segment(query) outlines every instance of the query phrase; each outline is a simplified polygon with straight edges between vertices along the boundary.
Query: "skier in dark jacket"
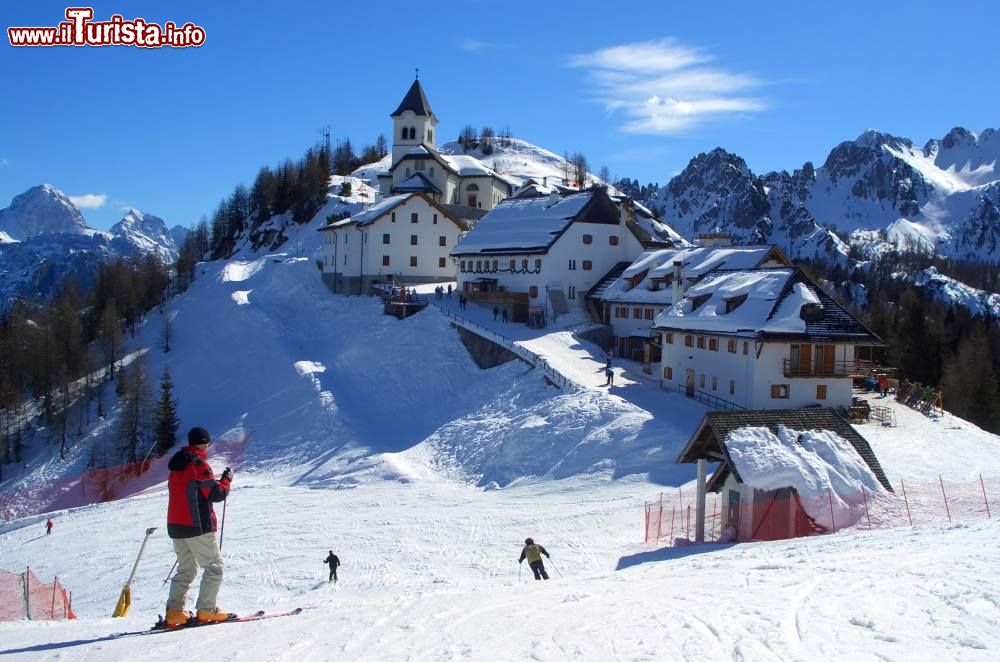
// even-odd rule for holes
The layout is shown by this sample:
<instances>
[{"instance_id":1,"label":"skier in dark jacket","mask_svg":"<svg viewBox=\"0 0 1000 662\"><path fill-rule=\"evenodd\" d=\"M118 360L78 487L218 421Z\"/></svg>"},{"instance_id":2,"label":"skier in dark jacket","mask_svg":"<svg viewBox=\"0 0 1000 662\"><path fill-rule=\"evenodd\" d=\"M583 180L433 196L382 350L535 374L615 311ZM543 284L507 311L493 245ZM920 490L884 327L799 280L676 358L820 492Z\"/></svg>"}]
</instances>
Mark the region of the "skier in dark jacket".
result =
<instances>
[{"instance_id":1,"label":"skier in dark jacket","mask_svg":"<svg viewBox=\"0 0 1000 662\"><path fill-rule=\"evenodd\" d=\"M520 563L527 559L536 580L548 580L549 578L544 566L541 556L543 555L548 559L550 556L543 546L534 543L533 538L527 538L518 562Z\"/></svg>"},{"instance_id":2,"label":"skier in dark jacket","mask_svg":"<svg viewBox=\"0 0 1000 662\"><path fill-rule=\"evenodd\" d=\"M189 618L184 610L187 590L195 578L199 565L204 570L196 605L198 622L215 622L227 620L230 615L216 608L216 600L223 576L223 562L216 536L217 522L212 502L221 502L229 495L232 472L228 467L218 481L206 460L208 445L212 442L209 433L200 426L190 429L188 436L189 445L177 452L169 461L167 533L172 540L177 559L177 570L172 580L167 604L165 621L167 626L174 627L185 624Z\"/></svg>"},{"instance_id":3,"label":"skier in dark jacket","mask_svg":"<svg viewBox=\"0 0 1000 662\"><path fill-rule=\"evenodd\" d=\"M323 562L329 565L330 572L328 581L336 582L338 581L337 572L337 568L340 564L339 558L330 549L328 557Z\"/></svg>"}]
</instances>

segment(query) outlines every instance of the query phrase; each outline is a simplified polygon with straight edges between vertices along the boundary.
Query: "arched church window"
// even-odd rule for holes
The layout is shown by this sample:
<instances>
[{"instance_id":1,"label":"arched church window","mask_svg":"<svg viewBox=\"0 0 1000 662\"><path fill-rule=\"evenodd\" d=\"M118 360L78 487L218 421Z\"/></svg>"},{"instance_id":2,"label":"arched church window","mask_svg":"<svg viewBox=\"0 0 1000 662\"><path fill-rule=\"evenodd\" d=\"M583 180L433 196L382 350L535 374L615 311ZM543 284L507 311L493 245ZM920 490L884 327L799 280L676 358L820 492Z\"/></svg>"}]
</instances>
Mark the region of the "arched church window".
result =
<instances>
[{"instance_id":1,"label":"arched church window","mask_svg":"<svg viewBox=\"0 0 1000 662\"><path fill-rule=\"evenodd\" d=\"M478 192L479 188L477 184L473 183L467 186L467 191L474 192Z\"/></svg>"},{"instance_id":2,"label":"arched church window","mask_svg":"<svg viewBox=\"0 0 1000 662\"><path fill-rule=\"evenodd\" d=\"M427 139L429 143L433 143L434 141L433 134L433 130L432 129L428 129L427 134Z\"/></svg>"}]
</instances>

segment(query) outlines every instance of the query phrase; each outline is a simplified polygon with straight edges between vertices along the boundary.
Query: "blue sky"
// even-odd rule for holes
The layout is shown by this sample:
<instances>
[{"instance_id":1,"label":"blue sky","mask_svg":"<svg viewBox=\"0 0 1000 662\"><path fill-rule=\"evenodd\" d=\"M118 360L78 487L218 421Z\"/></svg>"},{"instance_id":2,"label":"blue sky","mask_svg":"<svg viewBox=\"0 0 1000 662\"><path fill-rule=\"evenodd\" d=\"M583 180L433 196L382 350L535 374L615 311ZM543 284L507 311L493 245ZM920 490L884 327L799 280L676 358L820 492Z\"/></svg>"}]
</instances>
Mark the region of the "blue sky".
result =
<instances>
[{"instance_id":1,"label":"blue sky","mask_svg":"<svg viewBox=\"0 0 1000 662\"><path fill-rule=\"evenodd\" d=\"M392 129L389 115L407 91L416 67L439 122L440 141L454 139L463 125L510 127L514 135L557 152L583 152L595 171L605 164L614 175L665 183L696 154L720 145L743 156L755 171L796 168L809 159L820 165L832 147L870 127L924 142L958 125L977 131L1000 126L1000 88L996 84L1000 11L996 2L778 2L579 2L543 6L479 1L411 3L253 2L95 2L95 19L105 20L115 13L156 23L189 21L206 28L206 45L196 49L78 48L11 48L4 33L10 25L55 26L68 5L37 0L3 5L0 53L0 207L29 187L45 181L80 199L88 224L107 229L129 205L162 216L170 224L193 225L239 182L250 183L260 166L300 155L328 125L334 138L349 136L357 149Z\"/></svg>"}]
</instances>

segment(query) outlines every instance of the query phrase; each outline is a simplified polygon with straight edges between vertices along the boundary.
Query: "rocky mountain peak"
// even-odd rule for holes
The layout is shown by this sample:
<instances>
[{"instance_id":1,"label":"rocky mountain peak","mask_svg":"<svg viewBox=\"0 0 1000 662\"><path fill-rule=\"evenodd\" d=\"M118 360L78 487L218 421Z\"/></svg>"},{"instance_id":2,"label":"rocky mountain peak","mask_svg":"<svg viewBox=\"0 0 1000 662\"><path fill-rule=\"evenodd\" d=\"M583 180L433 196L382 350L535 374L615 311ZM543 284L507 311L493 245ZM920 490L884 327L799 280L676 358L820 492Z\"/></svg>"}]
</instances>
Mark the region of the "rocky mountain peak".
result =
<instances>
[{"instance_id":1,"label":"rocky mountain peak","mask_svg":"<svg viewBox=\"0 0 1000 662\"><path fill-rule=\"evenodd\" d=\"M90 232L82 215L65 194L49 184L43 184L34 187L14 197L9 207L0 210L0 229L13 239L23 241L33 236L52 233L75 234L86 234Z\"/></svg>"}]
</instances>

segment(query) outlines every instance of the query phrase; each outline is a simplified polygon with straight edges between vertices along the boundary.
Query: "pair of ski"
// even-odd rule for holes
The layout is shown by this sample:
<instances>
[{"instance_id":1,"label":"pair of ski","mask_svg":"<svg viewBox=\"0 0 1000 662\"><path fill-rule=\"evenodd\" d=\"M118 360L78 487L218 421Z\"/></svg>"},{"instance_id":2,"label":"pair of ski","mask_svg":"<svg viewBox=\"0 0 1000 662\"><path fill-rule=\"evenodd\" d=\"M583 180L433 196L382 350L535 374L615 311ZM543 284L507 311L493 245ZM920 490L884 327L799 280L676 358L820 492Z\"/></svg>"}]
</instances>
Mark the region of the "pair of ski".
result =
<instances>
[{"instance_id":1,"label":"pair of ski","mask_svg":"<svg viewBox=\"0 0 1000 662\"><path fill-rule=\"evenodd\" d=\"M241 616L231 615L227 620L212 622L200 622L194 617L185 624L169 627L163 623L162 616L158 623L148 630L132 633L141 635L171 632L196 628L232 623L249 622L296 615L302 612L303 608L297 608L286 612L274 613L267 613L262 610L246 616Z\"/></svg>"}]
</instances>

